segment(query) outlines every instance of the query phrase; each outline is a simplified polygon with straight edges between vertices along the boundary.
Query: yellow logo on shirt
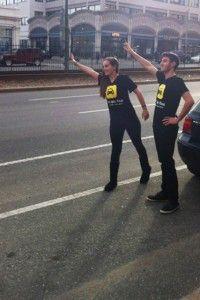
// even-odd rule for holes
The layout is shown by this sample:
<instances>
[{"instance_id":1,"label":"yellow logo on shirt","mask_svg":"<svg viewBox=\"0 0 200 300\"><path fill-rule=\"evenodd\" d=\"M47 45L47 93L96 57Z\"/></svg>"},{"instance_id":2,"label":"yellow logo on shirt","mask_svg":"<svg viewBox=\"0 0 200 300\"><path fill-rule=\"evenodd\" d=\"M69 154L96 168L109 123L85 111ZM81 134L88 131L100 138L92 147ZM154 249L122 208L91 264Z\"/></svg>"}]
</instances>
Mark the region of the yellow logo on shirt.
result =
<instances>
[{"instance_id":1,"label":"yellow logo on shirt","mask_svg":"<svg viewBox=\"0 0 200 300\"><path fill-rule=\"evenodd\" d=\"M109 100L116 99L117 97L117 86L115 85L111 85L107 87L106 92L106 99Z\"/></svg>"},{"instance_id":2,"label":"yellow logo on shirt","mask_svg":"<svg viewBox=\"0 0 200 300\"><path fill-rule=\"evenodd\" d=\"M164 84L160 84L158 90L157 95L157 99L162 100L163 100L164 96L165 88L166 90L166 85Z\"/></svg>"}]
</instances>

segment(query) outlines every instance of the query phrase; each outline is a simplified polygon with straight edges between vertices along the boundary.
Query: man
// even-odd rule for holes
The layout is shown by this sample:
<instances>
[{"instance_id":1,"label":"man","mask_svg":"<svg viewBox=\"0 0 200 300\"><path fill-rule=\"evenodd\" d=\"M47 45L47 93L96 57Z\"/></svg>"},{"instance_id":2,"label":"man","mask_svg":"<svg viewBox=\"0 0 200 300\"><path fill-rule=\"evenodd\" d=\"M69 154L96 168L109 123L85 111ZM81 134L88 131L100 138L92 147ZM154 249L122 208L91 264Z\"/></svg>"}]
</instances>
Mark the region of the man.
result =
<instances>
[{"instance_id":1,"label":"man","mask_svg":"<svg viewBox=\"0 0 200 300\"><path fill-rule=\"evenodd\" d=\"M154 65L134 51L128 43L124 43L124 49L150 73L157 77L159 86L156 98L156 103L153 122L153 130L157 152L162 171L162 180L161 191L154 195L147 196L148 201L161 202L166 200L166 203L160 211L161 213L166 214L171 213L179 209L178 181L173 157L175 144L178 132L178 124L187 114L193 105L194 101L190 93L183 80L176 75L176 70L179 64L179 59L177 55L171 52L163 53L160 65L161 71L159 71ZM177 117L176 113L182 96L184 100L184 105L179 115Z\"/></svg>"}]
</instances>

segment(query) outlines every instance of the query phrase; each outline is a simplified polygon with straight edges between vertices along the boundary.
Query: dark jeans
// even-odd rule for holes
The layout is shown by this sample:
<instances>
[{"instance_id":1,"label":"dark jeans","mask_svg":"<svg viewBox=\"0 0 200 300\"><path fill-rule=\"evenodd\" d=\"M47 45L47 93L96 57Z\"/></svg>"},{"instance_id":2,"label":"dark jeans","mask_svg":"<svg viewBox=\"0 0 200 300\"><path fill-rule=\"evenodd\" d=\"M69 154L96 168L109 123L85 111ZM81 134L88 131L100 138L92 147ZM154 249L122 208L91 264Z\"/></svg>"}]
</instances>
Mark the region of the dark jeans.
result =
<instances>
[{"instance_id":1,"label":"dark jeans","mask_svg":"<svg viewBox=\"0 0 200 300\"><path fill-rule=\"evenodd\" d=\"M110 174L111 180L117 181L117 176L119 164L120 156L122 148L122 143L125 130L126 130L133 144L134 145L139 156L141 167L144 172L149 169L149 164L147 155L146 150L142 142L141 137L141 125L139 120L136 114L132 113L134 114L128 114L122 117L123 116L111 116L110 127L110 136L112 144L112 149L110 167Z\"/></svg>"},{"instance_id":2,"label":"dark jeans","mask_svg":"<svg viewBox=\"0 0 200 300\"><path fill-rule=\"evenodd\" d=\"M176 204L178 201L179 196L178 193L178 182L177 175L175 167L175 163L173 157L175 145L176 140L178 132L178 126L169 126L171 127L167 127L157 128L155 127L153 128L156 147L159 161L161 163L162 177L162 183L161 187L163 192L169 200L170 204Z\"/></svg>"}]
</instances>

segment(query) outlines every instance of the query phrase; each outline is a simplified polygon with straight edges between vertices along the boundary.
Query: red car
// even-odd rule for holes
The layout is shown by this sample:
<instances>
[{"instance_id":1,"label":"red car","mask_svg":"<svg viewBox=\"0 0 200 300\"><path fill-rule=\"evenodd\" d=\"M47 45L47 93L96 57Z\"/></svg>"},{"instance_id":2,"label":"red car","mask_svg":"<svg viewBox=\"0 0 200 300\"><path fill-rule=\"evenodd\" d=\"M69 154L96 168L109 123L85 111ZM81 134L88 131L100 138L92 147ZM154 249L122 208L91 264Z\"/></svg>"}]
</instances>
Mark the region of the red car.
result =
<instances>
[{"instance_id":1,"label":"red car","mask_svg":"<svg viewBox=\"0 0 200 300\"><path fill-rule=\"evenodd\" d=\"M14 64L22 64L31 65L40 66L42 61L43 61L43 53L41 49L35 48L29 48L25 49L18 49L14 51L10 54L4 54L1 58L1 63L5 66L10 67Z\"/></svg>"}]
</instances>

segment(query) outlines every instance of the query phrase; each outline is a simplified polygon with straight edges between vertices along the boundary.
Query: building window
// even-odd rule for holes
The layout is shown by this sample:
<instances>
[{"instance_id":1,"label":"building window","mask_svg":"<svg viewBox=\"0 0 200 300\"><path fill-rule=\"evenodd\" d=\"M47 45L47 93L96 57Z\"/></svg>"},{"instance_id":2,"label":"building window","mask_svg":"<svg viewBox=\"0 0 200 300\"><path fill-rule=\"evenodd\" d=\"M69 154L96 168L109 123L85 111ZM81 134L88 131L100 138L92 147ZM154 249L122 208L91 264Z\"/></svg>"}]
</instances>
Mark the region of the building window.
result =
<instances>
[{"instance_id":1,"label":"building window","mask_svg":"<svg viewBox=\"0 0 200 300\"><path fill-rule=\"evenodd\" d=\"M35 0L35 2L43 2L43 0Z\"/></svg>"},{"instance_id":2,"label":"building window","mask_svg":"<svg viewBox=\"0 0 200 300\"><path fill-rule=\"evenodd\" d=\"M25 2L25 0L13 0L13 2L15 4L22 3L20 2ZM8 1L12 1L12 0L6 0Z\"/></svg>"},{"instance_id":3,"label":"building window","mask_svg":"<svg viewBox=\"0 0 200 300\"><path fill-rule=\"evenodd\" d=\"M164 12L150 10L146 10L146 14L150 16L161 17L159 18L167 17L167 12L162 11Z\"/></svg>"},{"instance_id":4,"label":"building window","mask_svg":"<svg viewBox=\"0 0 200 300\"><path fill-rule=\"evenodd\" d=\"M143 10L142 9L134 8L130 8L130 13L133 14L142 14L143 12Z\"/></svg>"},{"instance_id":5,"label":"building window","mask_svg":"<svg viewBox=\"0 0 200 300\"><path fill-rule=\"evenodd\" d=\"M53 11L47 11L46 14L47 17L53 16L61 12L59 11L61 10L57 10Z\"/></svg>"},{"instance_id":6,"label":"building window","mask_svg":"<svg viewBox=\"0 0 200 300\"><path fill-rule=\"evenodd\" d=\"M89 8L89 10L96 11L100 11L100 5L90 5Z\"/></svg>"},{"instance_id":7,"label":"building window","mask_svg":"<svg viewBox=\"0 0 200 300\"><path fill-rule=\"evenodd\" d=\"M107 10L116 10L116 8L117 8L115 4L106 4L105 6Z\"/></svg>"},{"instance_id":8,"label":"building window","mask_svg":"<svg viewBox=\"0 0 200 300\"><path fill-rule=\"evenodd\" d=\"M70 15L74 13L75 13L75 8L71 8L69 9L68 10L68 14Z\"/></svg>"},{"instance_id":9,"label":"building window","mask_svg":"<svg viewBox=\"0 0 200 300\"><path fill-rule=\"evenodd\" d=\"M80 6L82 7L76 7L75 10L78 11L84 10L88 9L84 6Z\"/></svg>"},{"instance_id":10,"label":"building window","mask_svg":"<svg viewBox=\"0 0 200 300\"><path fill-rule=\"evenodd\" d=\"M153 0L155 1L164 2L164 3L168 3L168 0Z\"/></svg>"},{"instance_id":11,"label":"building window","mask_svg":"<svg viewBox=\"0 0 200 300\"><path fill-rule=\"evenodd\" d=\"M28 46L28 40L26 39L22 39L24 40L20 40L20 48L27 48Z\"/></svg>"},{"instance_id":12,"label":"building window","mask_svg":"<svg viewBox=\"0 0 200 300\"><path fill-rule=\"evenodd\" d=\"M13 0L7 0L6 3L6 5L14 4L16 2Z\"/></svg>"},{"instance_id":13,"label":"building window","mask_svg":"<svg viewBox=\"0 0 200 300\"><path fill-rule=\"evenodd\" d=\"M10 47L12 44L12 29L10 28L1 28L0 26L0 40L1 50L3 51L5 51L3 50L8 51Z\"/></svg>"},{"instance_id":14,"label":"building window","mask_svg":"<svg viewBox=\"0 0 200 300\"><path fill-rule=\"evenodd\" d=\"M130 8L124 6L120 6L119 9L121 11L128 14L130 13Z\"/></svg>"},{"instance_id":15,"label":"building window","mask_svg":"<svg viewBox=\"0 0 200 300\"><path fill-rule=\"evenodd\" d=\"M186 0L170 0L170 3L173 4L182 5L186 5Z\"/></svg>"},{"instance_id":16,"label":"building window","mask_svg":"<svg viewBox=\"0 0 200 300\"><path fill-rule=\"evenodd\" d=\"M20 22L22 26L28 25L28 17L24 17L20 19Z\"/></svg>"},{"instance_id":17,"label":"building window","mask_svg":"<svg viewBox=\"0 0 200 300\"><path fill-rule=\"evenodd\" d=\"M36 16L43 16L43 12L41 11L35 11L34 14Z\"/></svg>"},{"instance_id":18,"label":"building window","mask_svg":"<svg viewBox=\"0 0 200 300\"><path fill-rule=\"evenodd\" d=\"M198 21L198 15L191 15L190 18L190 20L194 21Z\"/></svg>"},{"instance_id":19,"label":"building window","mask_svg":"<svg viewBox=\"0 0 200 300\"><path fill-rule=\"evenodd\" d=\"M200 1L198 0L190 0L188 4L188 6L193 7L199 7L199 3Z\"/></svg>"}]
</instances>

